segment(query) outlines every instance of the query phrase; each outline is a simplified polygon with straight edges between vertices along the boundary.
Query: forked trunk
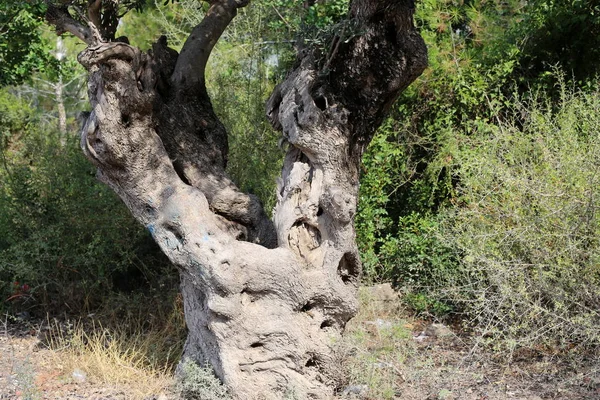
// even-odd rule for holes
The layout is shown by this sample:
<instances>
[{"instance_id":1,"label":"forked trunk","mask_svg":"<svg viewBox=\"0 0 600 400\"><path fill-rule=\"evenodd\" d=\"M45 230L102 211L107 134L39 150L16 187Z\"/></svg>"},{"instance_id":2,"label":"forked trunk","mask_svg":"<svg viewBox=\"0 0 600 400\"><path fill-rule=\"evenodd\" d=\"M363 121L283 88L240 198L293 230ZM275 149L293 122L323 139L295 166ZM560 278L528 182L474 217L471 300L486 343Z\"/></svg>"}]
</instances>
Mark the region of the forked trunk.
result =
<instances>
[{"instance_id":1,"label":"forked trunk","mask_svg":"<svg viewBox=\"0 0 600 400\"><path fill-rule=\"evenodd\" d=\"M257 199L240 191L226 175L227 135L213 110L204 85L204 66L211 48L243 2L214 0L205 20L193 31L180 56L168 47L162 38L147 55L124 43L103 41L97 31L72 30L90 45L78 58L89 71L89 95L93 110L83 130L81 142L85 153L98 168L99 177L117 192L138 220L147 227L159 245L179 269L189 334L183 356L200 364L209 362L237 399L281 399L287 391L302 399L323 399L332 395L336 384L332 364L336 362L334 348L347 322L357 311L356 295L361 271L353 224L357 203L360 157L398 94L422 72L426 64L426 47L412 24L413 3L409 0L356 0L350 6L350 19L325 49L303 49L296 68L274 92L267 106L267 113L274 126L280 129L289 146L285 159L273 221L268 218ZM58 26L62 16L56 11L47 18Z\"/></svg>"}]
</instances>

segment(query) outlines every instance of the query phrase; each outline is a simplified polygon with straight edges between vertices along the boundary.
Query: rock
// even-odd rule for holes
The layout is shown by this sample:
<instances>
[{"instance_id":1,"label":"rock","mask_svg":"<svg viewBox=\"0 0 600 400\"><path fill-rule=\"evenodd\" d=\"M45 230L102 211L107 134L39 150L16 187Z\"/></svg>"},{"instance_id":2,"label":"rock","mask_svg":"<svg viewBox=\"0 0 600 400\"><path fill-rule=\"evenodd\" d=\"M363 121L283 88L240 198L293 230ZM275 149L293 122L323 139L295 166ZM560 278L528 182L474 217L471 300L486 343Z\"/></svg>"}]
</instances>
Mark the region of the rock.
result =
<instances>
[{"instance_id":1,"label":"rock","mask_svg":"<svg viewBox=\"0 0 600 400\"><path fill-rule=\"evenodd\" d=\"M368 386L366 385L350 385L346 387L345 387L342 393L343 396L354 395L360 395L358 396L365 394L368 390Z\"/></svg>"},{"instance_id":2,"label":"rock","mask_svg":"<svg viewBox=\"0 0 600 400\"><path fill-rule=\"evenodd\" d=\"M380 284L367 288L367 289L372 300L373 301L390 302L398 300L398 294L392 287L390 283L383 283L385 284Z\"/></svg>"},{"instance_id":3,"label":"rock","mask_svg":"<svg viewBox=\"0 0 600 400\"><path fill-rule=\"evenodd\" d=\"M448 327L443 324L439 323L433 323L426 328L423 334L430 337L437 338L441 339L450 337L454 337L455 335Z\"/></svg>"},{"instance_id":4,"label":"rock","mask_svg":"<svg viewBox=\"0 0 600 400\"><path fill-rule=\"evenodd\" d=\"M413 339L418 342L422 342L429 338L431 336L426 335L424 331L419 334L420 335L413 336Z\"/></svg>"},{"instance_id":5,"label":"rock","mask_svg":"<svg viewBox=\"0 0 600 400\"><path fill-rule=\"evenodd\" d=\"M392 328L394 324L390 321L385 320L381 319L377 319L374 321L365 321L364 323L367 325L373 325L377 327L379 329L386 329Z\"/></svg>"}]
</instances>

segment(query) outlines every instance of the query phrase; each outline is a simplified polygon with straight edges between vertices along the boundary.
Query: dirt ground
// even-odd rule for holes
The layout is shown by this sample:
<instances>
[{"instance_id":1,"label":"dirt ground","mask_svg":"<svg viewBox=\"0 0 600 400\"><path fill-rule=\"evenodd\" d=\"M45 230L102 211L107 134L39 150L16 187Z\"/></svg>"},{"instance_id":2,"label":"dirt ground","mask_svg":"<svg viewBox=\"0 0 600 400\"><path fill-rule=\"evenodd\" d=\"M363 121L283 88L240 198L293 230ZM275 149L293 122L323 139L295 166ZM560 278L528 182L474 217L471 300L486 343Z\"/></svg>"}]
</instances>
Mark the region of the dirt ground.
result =
<instances>
[{"instance_id":1,"label":"dirt ground","mask_svg":"<svg viewBox=\"0 0 600 400\"><path fill-rule=\"evenodd\" d=\"M367 381L369 389L364 391L363 397L372 400L388 399L419 400L508 400L573 399L600 400L600 360L571 355L569 360L543 353L523 352L508 357L504 354L491 354L482 350L475 339L460 329L459 324L451 328L443 324L411 318L388 283L363 289L361 293L361 309L358 316L350 322L347 328L347 335L356 338L354 372L350 369L354 381Z\"/></svg>"},{"instance_id":2,"label":"dirt ground","mask_svg":"<svg viewBox=\"0 0 600 400\"><path fill-rule=\"evenodd\" d=\"M511 362L493 362L493 358L474 350L472 342L456 334L455 330L440 324L415 320L400 314L389 300L376 298L368 301L377 306L359 316L349 324L349 335L355 338L353 345L345 347L349 357L354 360L350 379L339 398L357 399L448 400L483 400L600 399L600 360L583 360L576 364L562 361L555 357L527 354L513 357ZM135 398L130 387L95 383L85 375L85 371L67 370L61 363L61 350L50 350L39 341L39 324L15 321L4 323L0 331L0 400L77 399L106 400L127 400ZM144 397L148 400L171 400L177 397L171 392L163 392Z\"/></svg>"},{"instance_id":3,"label":"dirt ground","mask_svg":"<svg viewBox=\"0 0 600 400\"><path fill-rule=\"evenodd\" d=\"M406 400L429 399L500 400L508 399L523 400L560 399L600 399L600 377L597 364L591 361L581 366L581 370L577 370L572 367L548 357L538 357L531 359L514 360L510 363L495 363L488 358L473 355L466 343L447 339L431 338L417 345L419 356L411 370L405 373L406 380L397 387L396 398Z\"/></svg>"}]
</instances>

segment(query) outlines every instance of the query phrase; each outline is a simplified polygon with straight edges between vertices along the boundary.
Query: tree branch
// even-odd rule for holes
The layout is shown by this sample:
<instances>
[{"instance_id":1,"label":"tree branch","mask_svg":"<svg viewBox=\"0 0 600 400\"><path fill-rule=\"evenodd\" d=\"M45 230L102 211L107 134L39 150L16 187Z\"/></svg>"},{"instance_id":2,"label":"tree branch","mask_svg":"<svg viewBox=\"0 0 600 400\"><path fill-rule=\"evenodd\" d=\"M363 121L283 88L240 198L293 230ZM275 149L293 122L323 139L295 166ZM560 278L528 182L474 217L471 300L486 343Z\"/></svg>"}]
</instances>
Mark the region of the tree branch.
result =
<instances>
[{"instance_id":1,"label":"tree branch","mask_svg":"<svg viewBox=\"0 0 600 400\"><path fill-rule=\"evenodd\" d=\"M260 244L267 247L275 247L277 243L273 225L257 198L240 191L227 175L225 171L227 161L228 145L226 129L215 114L205 87L204 77L205 67L211 52L220 36L237 13L237 9L246 5L247 0L217 0L212 2L210 8L202 22L193 30L176 60L171 79L171 88L160 97L163 102L162 112L158 115L157 133L161 138L179 176L188 184L201 190L208 200L212 211L245 231L238 238ZM165 42L152 47L155 55L163 54L167 48Z\"/></svg>"},{"instance_id":2,"label":"tree branch","mask_svg":"<svg viewBox=\"0 0 600 400\"><path fill-rule=\"evenodd\" d=\"M90 20L95 26L100 27L101 25L101 16L100 12L102 1L103 0L90 0L88 7L88 16Z\"/></svg>"},{"instance_id":3,"label":"tree branch","mask_svg":"<svg viewBox=\"0 0 600 400\"><path fill-rule=\"evenodd\" d=\"M173 86L178 90L183 90L186 92L193 92L205 90L204 74L206 65L211 52L218 40L229 24L237 14L237 9L246 6L250 0L213 0L209 9L202 21L195 27L185 43L178 59L172 79Z\"/></svg>"},{"instance_id":4,"label":"tree branch","mask_svg":"<svg viewBox=\"0 0 600 400\"><path fill-rule=\"evenodd\" d=\"M94 43L91 30L72 18L68 11L67 7L57 7L49 4L45 16L48 23L55 26L57 35L61 35L67 31L77 37L88 45Z\"/></svg>"},{"instance_id":5,"label":"tree branch","mask_svg":"<svg viewBox=\"0 0 600 400\"><path fill-rule=\"evenodd\" d=\"M299 56L301 60L295 74L290 74L287 80L275 90L267 105L267 115L276 129L282 129L285 137L295 146L307 152L317 152L321 142L311 143L304 142L312 137L306 126L323 123L323 118L333 121L335 125L344 127L344 132L351 136L349 153L358 160L388 111L403 90L420 75L427 65L427 50L424 42L413 24L414 0L353 0L350 5L350 19L342 30L342 35L350 29L351 38L347 40L340 39L334 44L330 55L325 60L320 51L308 49ZM294 91L303 93L302 106L298 108L294 96L285 95ZM302 79L312 81L309 89L304 92L298 88L306 86Z\"/></svg>"}]
</instances>

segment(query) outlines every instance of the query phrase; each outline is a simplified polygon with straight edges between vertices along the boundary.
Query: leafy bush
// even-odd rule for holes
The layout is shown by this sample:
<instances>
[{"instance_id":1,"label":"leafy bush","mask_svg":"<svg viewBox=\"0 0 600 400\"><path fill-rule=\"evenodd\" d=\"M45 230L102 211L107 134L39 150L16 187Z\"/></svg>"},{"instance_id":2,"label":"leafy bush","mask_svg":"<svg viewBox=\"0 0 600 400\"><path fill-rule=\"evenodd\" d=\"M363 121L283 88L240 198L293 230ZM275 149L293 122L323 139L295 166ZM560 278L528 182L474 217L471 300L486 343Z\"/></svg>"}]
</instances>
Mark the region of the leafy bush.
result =
<instances>
[{"instance_id":1,"label":"leafy bush","mask_svg":"<svg viewBox=\"0 0 600 400\"><path fill-rule=\"evenodd\" d=\"M58 133L43 131L33 113L22 119L22 111L27 110L27 106L5 92L0 93L0 130L4 136L0 157L0 233L0 293L3 307L28 308L42 305L47 309L57 305L65 306L72 311L83 311L98 304L107 293L114 289L130 290L142 286L145 282L157 280L170 265L153 243L149 234L138 225L118 198L107 188L96 180L94 169L81 153L76 138L72 136L64 145ZM17 112L2 112L12 102L24 107Z\"/></svg>"},{"instance_id":2,"label":"leafy bush","mask_svg":"<svg viewBox=\"0 0 600 400\"><path fill-rule=\"evenodd\" d=\"M392 281L394 286L403 288L405 301L417 312L426 312L437 315L442 315L447 313L452 309L451 304L431 297L426 294L431 288L442 287L456 275L458 259L455 249L451 247L440 233L439 217L412 214L399 219L398 234L387 239L380 250L380 258L383 263L392 266Z\"/></svg>"},{"instance_id":3,"label":"leafy bush","mask_svg":"<svg viewBox=\"0 0 600 400\"><path fill-rule=\"evenodd\" d=\"M395 191L401 187L407 174L403 147L398 143L390 139L393 125L393 120L388 120L378 135L374 137L363 159L361 183L358 207L355 224L357 235L357 241L361 254L366 279L371 281L388 280L392 278L391 271L393 267L385 264L379 259L379 250L388 236L394 234L393 227L393 218L389 213L388 205Z\"/></svg>"},{"instance_id":4,"label":"leafy bush","mask_svg":"<svg viewBox=\"0 0 600 400\"><path fill-rule=\"evenodd\" d=\"M402 94L397 108L372 142L364 158L359 207L356 224L358 240L368 281L391 280L405 293L404 298L413 309L438 314L458 309L457 296L440 296L438 289L464 285L462 255L467 245L457 243L446 219L447 209L462 213L469 202L462 191L471 183L465 181L464 159L468 141L486 140L490 131L507 130L506 123L516 129L524 124L532 105L536 103L534 88L541 88L548 109L560 109L560 86L553 86L561 77L544 60L563 65L569 75L574 72L577 79L590 79L598 64L596 46L591 46L597 36L588 34L597 29L596 9L585 2L574 2L573 7L541 0L525 4L517 1L458 2L450 0L426 0L416 4L415 20L428 46L430 68ZM472 158L485 162L488 155L473 150ZM584 29L577 31L577 21L587 21ZM546 41L549 31L555 39ZM578 53L577 59L569 56L574 52Z\"/></svg>"},{"instance_id":5,"label":"leafy bush","mask_svg":"<svg viewBox=\"0 0 600 400\"><path fill-rule=\"evenodd\" d=\"M515 103L511 114L498 124L480 123L475 134L459 134L459 150L455 156L460 178L459 191L461 207L451 210L444 221L442 230L445 240L462 254L458 270L439 288L438 295L461 306L483 335L495 339L507 339L496 343L512 347L545 345L560 346L600 344L600 218L599 209L600 127L600 92L567 91L563 85L561 101L554 107L543 98Z\"/></svg>"},{"instance_id":6,"label":"leafy bush","mask_svg":"<svg viewBox=\"0 0 600 400\"><path fill-rule=\"evenodd\" d=\"M180 377L179 386L182 398L188 400L225 400L230 399L226 388L215 375L211 367L207 366L203 368L199 366L195 363L189 360L185 360L180 366Z\"/></svg>"},{"instance_id":7,"label":"leafy bush","mask_svg":"<svg viewBox=\"0 0 600 400\"><path fill-rule=\"evenodd\" d=\"M518 74L525 79L539 78L552 82L552 75L546 75L549 67L558 65L577 81L583 81L594 78L600 71L599 65L600 53L600 4L594 1L584 0L575 0L567 2L544 0L535 0L527 3L522 23L515 29L513 34L517 39L522 41L522 55L520 60Z\"/></svg>"},{"instance_id":8,"label":"leafy bush","mask_svg":"<svg viewBox=\"0 0 600 400\"><path fill-rule=\"evenodd\" d=\"M441 209L457 204L455 186L458 182L455 157L457 132L472 132L476 123L492 121L495 117L493 111L510 103L506 93L518 53L516 46L506 39L505 31L513 25L519 12L518 3L501 1L466 3L443 0L429 0L417 3L415 18L428 47L430 68L402 94L397 107L375 137L364 157L357 227L358 242L362 253L367 280L392 280L399 286L408 285L415 298L423 298L421 289L432 285L432 280L440 279L438 274L450 274L455 263L454 252L437 233L438 214Z\"/></svg>"}]
</instances>

